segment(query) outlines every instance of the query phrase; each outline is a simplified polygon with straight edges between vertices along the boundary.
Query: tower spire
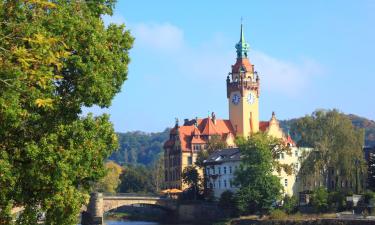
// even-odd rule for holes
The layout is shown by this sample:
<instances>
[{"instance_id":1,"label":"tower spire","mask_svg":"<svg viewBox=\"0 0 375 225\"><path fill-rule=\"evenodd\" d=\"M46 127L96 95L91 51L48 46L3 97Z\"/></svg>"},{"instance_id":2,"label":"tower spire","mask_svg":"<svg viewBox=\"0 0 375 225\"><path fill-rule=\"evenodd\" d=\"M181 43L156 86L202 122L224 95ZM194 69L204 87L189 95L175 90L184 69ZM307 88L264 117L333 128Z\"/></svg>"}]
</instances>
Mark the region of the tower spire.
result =
<instances>
[{"instance_id":1,"label":"tower spire","mask_svg":"<svg viewBox=\"0 0 375 225\"><path fill-rule=\"evenodd\" d=\"M249 49L249 44L245 41L243 25L243 19L241 16L241 24L240 35L240 39L238 43L236 45L237 58L247 58L247 53Z\"/></svg>"},{"instance_id":2,"label":"tower spire","mask_svg":"<svg viewBox=\"0 0 375 225\"><path fill-rule=\"evenodd\" d=\"M238 42L243 43L245 42L245 41L243 29L243 19L241 16L241 26L240 37L240 41Z\"/></svg>"}]
</instances>

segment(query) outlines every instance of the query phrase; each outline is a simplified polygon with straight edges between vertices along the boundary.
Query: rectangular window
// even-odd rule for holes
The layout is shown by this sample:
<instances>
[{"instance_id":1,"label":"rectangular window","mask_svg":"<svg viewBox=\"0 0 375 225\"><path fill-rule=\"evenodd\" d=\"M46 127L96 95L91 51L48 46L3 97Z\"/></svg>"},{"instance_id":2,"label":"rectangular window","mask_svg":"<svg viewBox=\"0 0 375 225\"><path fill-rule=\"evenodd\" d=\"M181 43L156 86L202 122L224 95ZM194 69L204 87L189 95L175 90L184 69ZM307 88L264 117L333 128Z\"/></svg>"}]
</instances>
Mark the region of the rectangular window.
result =
<instances>
[{"instance_id":1,"label":"rectangular window","mask_svg":"<svg viewBox=\"0 0 375 225\"><path fill-rule=\"evenodd\" d=\"M224 185L225 189L227 186L227 182L228 181L224 180Z\"/></svg>"},{"instance_id":2,"label":"rectangular window","mask_svg":"<svg viewBox=\"0 0 375 225\"><path fill-rule=\"evenodd\" d=\"M218 188L221 188L221 180L219 180L218 183Z\"/></svg>"},{"instance_id":3,"label":"rectangular window","mask_svg":"<svg viewBox=\"0 0 375 225\"><path fill-rule=\"evenodd\" d=\"M281 158L284 159L284 153L281 153Z\"/></svg>"},{"instance_id":4,"label":"rectangular window","mask_svg":"<svg viewBox=\"0 0 375 225\"><path fill-rule=\"evenodd\" d=\"M295 156L298 157L298 152L299 151L295 150Z\"/></svg>"},{"instance_id":5,"label":"rectangular window","mask_svg":"<svg viewBox=\"0 0 375 225\"><path fill-rule=\"evenodd\" d=\"M232 166L229 166L229 173L232 174Z\"/></svg>"},{"instance_id":6,"label":"rectangular window","mask_svg":"<svg viewBox=\"0 0 375 225\"><path fill-rule=\"evenodd\" d=\"M224 174L226 174L226 166L224 166Z\"/></svg>"},{"instance_id":7,"label":"rectangular window","mask_svg":"<svg viewBox=\"0 0 375 225\"><path fill-rule=\"evenodd\" d=\"M218 173L220 176L221 172L221 167L218 167Z\"/></svg>"},{"instance_id":8,"label":"rectangular window","mask_svg":"<svg viewBox=\"0 0 375 225\"><path fill-rule=\"evenodd\" d=\"M188 158L188 165L192 165L192 157L190 155Z\"/></svg>"},{"instance_id":9,"label":"rectangular window","mask_svg":"<svg viewBox=\"0 0 375 225\"><path fill-rule=\"evenodd\" d=\"M289 186L288 185L288 180L286 179L284 180L285 184L285 187Z\"/></svg>"}]
</instances>

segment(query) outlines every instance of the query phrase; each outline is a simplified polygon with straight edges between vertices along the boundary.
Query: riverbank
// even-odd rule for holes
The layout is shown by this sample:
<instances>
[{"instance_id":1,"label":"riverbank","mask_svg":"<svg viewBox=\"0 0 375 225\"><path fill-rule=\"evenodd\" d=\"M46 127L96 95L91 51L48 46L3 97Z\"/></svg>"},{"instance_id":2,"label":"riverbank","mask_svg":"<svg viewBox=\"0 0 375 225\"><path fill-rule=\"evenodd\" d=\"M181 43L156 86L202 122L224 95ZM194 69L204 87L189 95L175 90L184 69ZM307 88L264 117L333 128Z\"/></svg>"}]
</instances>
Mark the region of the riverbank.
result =
<instances>
[{"instance_id":1,"label":"riverbank","mask_svg":"<svg viewBox=\"0 0 375 225\"><path fill-rule=\"evenodd\" d=\"M292 215L288 217L284 218L274 219L267 217L260 218L257 216L249 216L231 219L215 223L213 225L375 225L375 220L365 219L353 219L345 218L347 219L333 217L333 214L311 215L301 214L299 215Z\"/></svg>"}]
</instances>

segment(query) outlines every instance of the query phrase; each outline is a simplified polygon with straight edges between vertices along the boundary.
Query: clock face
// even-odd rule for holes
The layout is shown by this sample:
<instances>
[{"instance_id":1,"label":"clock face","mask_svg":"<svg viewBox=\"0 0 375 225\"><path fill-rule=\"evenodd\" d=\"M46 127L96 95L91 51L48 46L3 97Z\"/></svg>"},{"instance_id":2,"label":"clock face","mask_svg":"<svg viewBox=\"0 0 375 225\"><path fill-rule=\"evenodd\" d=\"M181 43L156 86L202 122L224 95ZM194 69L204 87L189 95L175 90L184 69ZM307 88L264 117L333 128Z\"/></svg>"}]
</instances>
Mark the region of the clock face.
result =
<instances>
[{"instance_id":1,"label":"clock face","mask_svg":"<svg viewBox=\"0 0 375 225\"><path fill-rule=\"evenodd\" d=\"M240 96L238 94L234 94L232 97L232 103L236 105L240 102Z\"/></svg>"},{"instance_id":2,"label":"clock face","mask_svg":"<svg viewBox=\"0 0 375 225\"><path fill-rule=\"evenodd\" d=\"M255 95L251 92L250 92L247 97L247 101L249 104L253 104L255 101Z\"/></svg>"}]
</instances>

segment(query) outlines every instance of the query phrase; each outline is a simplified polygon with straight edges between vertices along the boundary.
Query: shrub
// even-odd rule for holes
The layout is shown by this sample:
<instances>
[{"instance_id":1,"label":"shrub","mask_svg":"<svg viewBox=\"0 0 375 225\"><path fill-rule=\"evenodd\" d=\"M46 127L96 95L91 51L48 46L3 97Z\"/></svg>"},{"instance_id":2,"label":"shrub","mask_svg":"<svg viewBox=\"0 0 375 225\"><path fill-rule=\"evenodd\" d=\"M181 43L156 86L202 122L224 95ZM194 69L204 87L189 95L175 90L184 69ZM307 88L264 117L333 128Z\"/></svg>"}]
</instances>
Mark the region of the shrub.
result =
<instances>
[{"instance_id":1,"label":"shrub","mask_svg":"<svg viewBox=\"0 0 375 225\"><path fill-rule=\"evenodd\" d=\"M327 212L328 210L329 205L328 204L328 193L326 189L322 187L319 187L313 191L311 198L311 204L317 212Z\"/></svg>"},{"instance_id":2,"label":"shrub","mask_svg":"<svg viewBox=\"0 0 375 225\"><path fill-rule=\"evenodd\" d=\"M282 220L287 219L288 215L282 210L278 209L275 209L271 211L269 217L271 219L278 220Z\"/></svg>"},{"instance_id":3,"label":"shrub","mask_svg":"<svg viewBox=\"0 0 375 225\"><path fill-rule=\"evenodd\" d=\"M283 203L282 208L285 212L289 214L294 213L298 210L298 200L295 196L289 197L291 196L286 195L283 200Z\"/></svg>"},{"instance_id":4,"label":"shrub","mask_svg":"<svg viewBox=\"0 0 375 225\"><path fill-rule=\"evenodd\" d=\"M345 209L346 205L345 193L341 192L330 192L328 195L328 203L329 207L332 211L336 211L338 210L340 211Z\"/></svg>"},{"instance_id":5,"label":"shrub","mask_svg":"<svg viewBox=\"0 0 375 225\"><path fill-rule=\"evenodd\" d=\"M369 190L370 191L366 191L363 196L363 199L366 204L370 204L371 200L375 197L375 193Z\"/></svg>"}]
</instances>

